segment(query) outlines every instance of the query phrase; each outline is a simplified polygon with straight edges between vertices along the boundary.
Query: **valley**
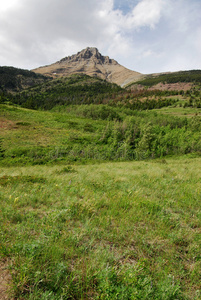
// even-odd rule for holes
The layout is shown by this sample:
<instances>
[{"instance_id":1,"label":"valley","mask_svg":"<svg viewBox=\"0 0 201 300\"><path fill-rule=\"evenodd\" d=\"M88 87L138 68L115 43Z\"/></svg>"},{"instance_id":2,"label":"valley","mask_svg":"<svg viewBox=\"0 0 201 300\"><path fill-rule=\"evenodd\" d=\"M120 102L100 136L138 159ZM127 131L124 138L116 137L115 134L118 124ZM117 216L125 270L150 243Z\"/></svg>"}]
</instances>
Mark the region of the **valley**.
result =
<instances>
[{"instance_id":1,"label":"valley","mask_svg":"<svg viewBox=\"0 0 201 300\"><path fill-rule=\"evenodd\" d=\"M5 299L117 299L173 299L192 300L201 298L201 262L200 258L201 236L200 182L201 150L201 70L195 70L171 73L143 75L131 80L132 75L124 85L97 75L79 72L56 76L54 66L39 69L43 75L28 71L6 67L0 69L0 245L0 269L5 276L0 287L0 298ZM72 68L76 67L76 58L80 65L90 61L90 65L102 64L102 69L117 62L102 56L95 49L87 48L76 55L62 60L61 64L72 63ZM126 73L120 77L125 82Z\"/></svg>"}]
</instances>

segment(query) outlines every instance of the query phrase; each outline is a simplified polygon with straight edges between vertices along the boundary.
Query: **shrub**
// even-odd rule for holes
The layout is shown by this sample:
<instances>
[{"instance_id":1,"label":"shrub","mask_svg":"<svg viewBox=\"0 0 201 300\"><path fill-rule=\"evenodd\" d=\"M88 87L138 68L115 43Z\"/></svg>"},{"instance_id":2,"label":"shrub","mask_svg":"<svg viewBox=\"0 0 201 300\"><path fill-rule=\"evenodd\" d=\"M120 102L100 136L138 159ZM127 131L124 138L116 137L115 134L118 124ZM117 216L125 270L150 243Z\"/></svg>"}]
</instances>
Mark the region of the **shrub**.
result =
<instances>
[{"instance_id":1,"label":"shrub","mask_svg":"<svg viewBox=\"0 0 201 300\"><path fill-rule=\"evenodd\" d=\"M5 157L5 149L3 147L3 140L4 139L0 138L0 159Z\"/></svg>"}]
</instances>

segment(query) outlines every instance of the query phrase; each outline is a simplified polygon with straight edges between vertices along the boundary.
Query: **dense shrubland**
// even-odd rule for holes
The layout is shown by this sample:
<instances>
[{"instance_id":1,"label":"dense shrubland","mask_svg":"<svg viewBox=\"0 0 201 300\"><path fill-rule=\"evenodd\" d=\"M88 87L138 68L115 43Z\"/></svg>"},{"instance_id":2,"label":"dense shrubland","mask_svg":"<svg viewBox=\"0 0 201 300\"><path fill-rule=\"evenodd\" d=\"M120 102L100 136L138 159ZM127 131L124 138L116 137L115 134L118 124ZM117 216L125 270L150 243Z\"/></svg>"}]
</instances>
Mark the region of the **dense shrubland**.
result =
<instances>
[{"instance_id":1,"label":"dense shrubland","mask_svg":"<svg viewBox=\"0 0 201 300\"><path fill-rule=\"evenodd\" d=\"M4 165L9 164L38 164L70 162L104 161L115 160L139 160L149 158L164 157L168 155L179 155L191 153L201 153L201 141L200 137L201 123L201 118L195 115L193 118L181 118L165 115L150 111L137 111L122 107L113 107L106 105L94 105L65 106L57 106L50 112L33 112L31 117L35 116L34 124L27 122L26 115L28 112L13 108L10 111L10 115L20 114L24 117L24 121L16 122L16 127L15 132L8 131L6 137L14 141L9 146L5 139L2 143L4 158L0 163ZM31 129L36 136L41 136L38 141L50 139L48 143L34 142L31 136ZM23 137L28 135L31 142L26 142ZM8 110L6 105L3 110L5 116ZM58 130L61 137L57 140ZM40 115L40 121L36 120Z\"/></svg>"},{"instance_id":2,"label":"dense shrubland","mask_svg":"<svg viewBox=\"0 0 201 300\"><path fill-rule=\"evenodd\" d=\"M186 107L201 108L201 90L200 85L199 87L195 87L189 91L188 90L185 94L186 98L187 99L183 105L184 109Z\"/></svg>"}]
</instances>

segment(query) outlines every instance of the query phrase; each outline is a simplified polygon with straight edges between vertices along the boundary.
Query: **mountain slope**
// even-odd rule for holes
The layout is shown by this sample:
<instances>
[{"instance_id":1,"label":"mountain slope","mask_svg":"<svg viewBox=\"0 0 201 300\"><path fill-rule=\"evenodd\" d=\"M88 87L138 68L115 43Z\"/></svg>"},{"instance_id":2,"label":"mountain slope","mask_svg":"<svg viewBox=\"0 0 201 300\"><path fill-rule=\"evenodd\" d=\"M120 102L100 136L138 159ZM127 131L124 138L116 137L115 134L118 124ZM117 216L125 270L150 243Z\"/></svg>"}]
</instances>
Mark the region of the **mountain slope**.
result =
<instances>
[{"instance_id":1,"label":"mountain slope","mask_svg":"<svg viewBox=\"0 0 201 300\"><path fill-rule=\"evenodd\" d=\"M45 75L56 77L68 76L72 74L83 73L87 75L100 78L109 81L107 82L115 83L122 86L131 82L137 80L141 78L142 74L128 69L119 64L115 60L111 59L107 56L102 56L97 48L91 48L89 47L74 55L66 57L57 62L47 66L41 67L31 71Z\"/></svg>"},{"instance_id":2,"label":"mountain slope","mask_svg":"<svg viewBox=\"0 0 201 300\"><path fill-rule=\"evenodd\" d=\"M37 74L33 72L26 70L12 67L8 67L6 66L4 67L0 67L0 91L13 92L17 92L22 90L26 88L32 87L39 84L43 83L49 79L49 78L46 77L40 74Z\"/></svg>"},{"instance_id":3,"label":"mountain slope","mask_svg":"<svg viewBox=\"0 0 201 300\"><path fill-rule=\"evenodd\" d=\"M82 74L74 74L67 77L62 77L53 79L36 86L32 88L26 89L20 93L16 93L10 100L14 103L20 105L27 108L38 109L40 108L45 109L50 109L57 105L84 104L89 104L94 103L98 104L109 101L112 96L116 95L124 90L116 84L108 82L99 78L90 77L90 76Z\"/></svg>"},{"instance_id":4,"label":"mountain slope","mask_svg":"<svg viewBox=\"0 0 201 300\"><path fill-rule=\"evenodd\" d=\"M194 85L201 84L201 70L189 70L187 71L182 71L165 73L151 74L146 75L138 81L136 81L127 85L127 88L132 89L140 88L139 85L143 88L146 87L146 88L162 90L185 90L183 91L190 90L193 86Z\"/></svg>"}]
</instances>

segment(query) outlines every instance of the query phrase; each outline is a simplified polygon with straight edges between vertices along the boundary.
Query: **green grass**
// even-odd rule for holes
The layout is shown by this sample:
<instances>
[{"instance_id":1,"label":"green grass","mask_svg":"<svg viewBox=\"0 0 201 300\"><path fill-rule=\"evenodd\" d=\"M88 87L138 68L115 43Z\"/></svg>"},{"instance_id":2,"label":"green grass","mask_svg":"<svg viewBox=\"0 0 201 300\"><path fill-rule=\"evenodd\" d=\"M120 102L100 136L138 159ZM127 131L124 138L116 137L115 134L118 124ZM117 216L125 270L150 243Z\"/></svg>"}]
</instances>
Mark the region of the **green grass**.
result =
<instances>
[{"instance_id":1,"label":"green grass","mask_svg":"<svg viewBox=\"0 0 201 300\"><path fill-rule=\"evenodd\" d=\"M63 157L67 151L68 153L72 147L78 145L89 145L100 137L100 133L106 125L106 121L102 120L93 120L75 116L69 113L42 111L37 111L16 107L4 105L1 105L0 110L0 122L3 126L3 130L1 133L1 138L3 138L3 146L6 152L7 161L4 163L8 165L16 164L39 163L37 164L55 161L64 152Z\"/></svg>"},{"instance_id":2,"label":"green grass","mask_svg":"<svg viewBox=\"0 0 201 300\"><path fill-rule=\"evenodd\" d=\"M193 108L171 108L152 111L146 111L140 112L125 108L117 108L100 105L91 105L75 106L56 108L52 111L38 111L12 106L0 105L0 127L4 130L1 130L0 143L0 150L1 154L0 161L1 166L49 164L59 164L99 162L115 160L135 160L158 157L169 155L185 154L194 152L201 153L200 135L201 121L199 115L195 116ZM185 111L192 115L181 115Z\"/></svg>"},{"instance_id":3,"label":"green grass","mask_svg":"<svg viewBox=\"0 0 201 300\"><path fill-rule=\"evenodd\" d=\"M0 229L1 244L0 251L2 260L8 259L12 282L10 289L11 295L18 299L200 299L201 283L201 263L200 250L201 244L200 173L201 158L179 157L174 159L162 159L140 162L109 163L80 166L36 166L1 168L0 173Z\"/></svg>"},{"instance_id":4,"label":"green grass","mask_svg":"<svg viewBox=\"0 0 201 300\"><path fill-rule=\"evenodd\" d=\"M173 107L167 107L159 109L154 109L157 113L171 115L171 116L184 117L192 117L196 115L201 116L201 109L199 108L193 108L189 107L185 108L177 106Z\"/></svg>"},{"instance_id":5,"label":"green grass","mask_svg":"<svg viewBox=\"0 0 201 300\"><path fill-rule=\"evenodd\" d=\"M12 278L9 283L9 293L13 299L109 299L154 300L201 299L201 217L200 200L201 190L200 183L201 147L200 132L201 128L200 109L200 91L198 87L187 93L170 92L126 92L114 85L110 85L85 76L75 76L71 78L53 81L43 85L43 95L39 86L25 92L23 101L19 94L15 99L18 104L26 100L26 107L35 107L52 108L52 111L38 111L4 104L0 105L0 254L1 264L8 268ZM91 105L60 105L66 102L67 93L69 103L88 103ZM192 74L196 79L201 78L197 71ZM176 101L166 101L171 96L176 96ZM177 74L176 81L185 74ZM93 105L102 102L109 105ZM165 97L165 108L161 97ZM44 100L42 107L40 99Z\"/></svg>"},{"instance_id":6,"label":"green grass","mask_svg":"<svg viewBox=\"0 0 201 300\"><path fill-rule=\"evenodd\" d=\"M38 111L7 105L0 105L0 123L1 129L0 148L0 258L2 263L7 262L12 279L9 283L9 293L15 299L154 299L201 299L201 263L200 248L201 244L200 173L200 117L185 119L181 112L188 111L194 116L194 108L163 108L157 111L138 112L128 109L99 106L82 106L56 107L51 111ZM154 153L153 148L165 155L157 159L125 162L126 155L133 143L137 143L135 149L142 160ZM173 149L180 156L168 157ZM111 162L123 158L124 162ZM168 110L172 115L163 116ZM180 118L172 117L177 112ZM119 116L116 121L112 116Z\"/></svg>"}]
</instances>

